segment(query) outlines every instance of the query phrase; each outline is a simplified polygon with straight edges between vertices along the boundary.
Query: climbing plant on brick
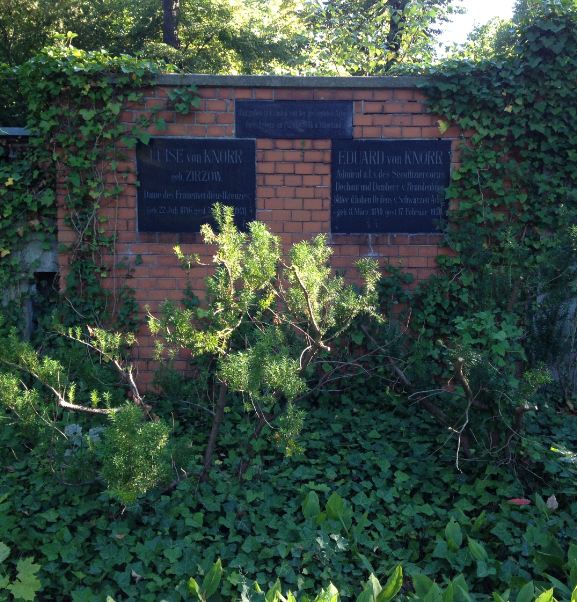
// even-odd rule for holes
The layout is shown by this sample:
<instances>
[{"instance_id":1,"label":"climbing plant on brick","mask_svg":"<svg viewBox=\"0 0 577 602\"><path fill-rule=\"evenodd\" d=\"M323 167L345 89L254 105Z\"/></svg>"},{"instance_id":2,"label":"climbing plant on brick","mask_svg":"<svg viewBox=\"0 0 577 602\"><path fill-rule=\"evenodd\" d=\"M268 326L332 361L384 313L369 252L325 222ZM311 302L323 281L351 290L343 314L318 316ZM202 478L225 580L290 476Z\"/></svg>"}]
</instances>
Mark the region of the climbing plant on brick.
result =
<instances>
[{"instance_id":1,"label":"climbing plant on brick","mask_svg":"<svg viewBox=\"0 0 577 602\"><path fill-rule=\"evenodd\" d=\"M132 325L133 303L129 289L120 287L112 292L102 285L102 279L131 266L120 266L116 260L114 250L116 235L113 223L105 229L100 211L105 206L113 208L121 190L118 166L126 151L134 147L138 141L147 143L150 137L146 129L153 125L161 129L165 124L158 114L163 107L158 105L146 111L143 90L160 67L150 62L126 56L114 57L104 52L86 52L70 46L73 35L63 36L57 45L47 48L15 70L28 107L27 127L30 131L33 166L13 164L3 167L3 215L12 223L18 218L17 236L24 237L30 229L42 227L46 215L54 219L56 177L63 197L65 223L76 234L66 250L71 260L65 285L66 296L73 309L68 315L93 324L122 323L126 328ZM194 90L179 91L179 98L166 98L166 105L175 100L175 111L186 112L198 102ZM123 124L120 118L123 105L133 103L142 108L141 116L131 125ZM4 255L11 255L15 240L2 230L1 250ZM45 185L40 194L31 192L31 187L39 178ZM37 214L42 209L42 219L35 221L28 216ZM109 176L105 180L104 165Z\"/></svg>"},{"instance_id":2,"label":"climbing plant on brick","mask_svg":"<svg viewBox=\"0 0 577 602\"><path fill-rule=\"evenodd\" d=\"M444 117L439 122L441 130L456 123L471 140L462 142L462 163L453 175L448 195L452 205L448 215L445 243L454 253L439 259L441 273L423 286L413 299L412 327L418 336L411 377L421 382L436 370L439 378L452 379L439 395L444 414L458 433L463 425L493 431L499 423L501 434L485 442L490 449L503 449L521 430L524 413L535 408L525 393L550 380L542 363L559 366L559 323L565 302L577 293L575 283L577 195L577 99L572 75L577 67L577 13L572 3L543 3L539 15L516 26L516 49L509 57L478 63L461 62L449 64L433 74L433 82L426 88L433 112Z\"/></svg>"}]
</instances>

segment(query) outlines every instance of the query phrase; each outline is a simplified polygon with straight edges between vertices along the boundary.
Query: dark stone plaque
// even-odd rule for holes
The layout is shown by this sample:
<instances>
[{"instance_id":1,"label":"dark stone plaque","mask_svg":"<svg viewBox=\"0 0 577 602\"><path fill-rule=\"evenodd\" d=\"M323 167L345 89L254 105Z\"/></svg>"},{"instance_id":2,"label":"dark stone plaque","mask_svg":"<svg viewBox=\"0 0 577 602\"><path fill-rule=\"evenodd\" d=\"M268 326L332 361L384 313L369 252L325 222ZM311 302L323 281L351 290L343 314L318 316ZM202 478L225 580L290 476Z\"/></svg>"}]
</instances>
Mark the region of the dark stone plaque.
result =
<instances>
[{"instance_id":1,"label":"dark stone plaque","mask_svg":"<svg viewBox=\"0 0 577 602\"><path fill-rule=\"evenodd\" d=\"M299 139L315 139L352 138L353 116L353 101L247 101L237 100L235 106L236 130L236 136L241 137Z\"/></svg>"},{"instance_id":2,"label":"dark stone plaque","mask_svg":"<svg viewBox=\"0 0 577 602\"><path fill-rule=\"evenodd\" d=\"M138 210L138 230L142 232L199 232L202 224L212 221L211 206L218 202L234 207L235 221L242 230L246 223L255 219L256 157L254 140L218 139L162 138L151 138L148 145L139 144L136 151L139 186L137 202Z\"/></svg>"},{"instance_id":3,"label":"dark stone plaque","mask_svg":"<svg viewBox=\"0 0 577 602\"><path fill-rule=\"evenodd\" d=\"M450 173L451 142L434 140L354 140L334 140L332 148L331 230L335 233L432 233L436 231L438 223L445 215L445 191L449 183Z\"/></svg>"}]
</instances>

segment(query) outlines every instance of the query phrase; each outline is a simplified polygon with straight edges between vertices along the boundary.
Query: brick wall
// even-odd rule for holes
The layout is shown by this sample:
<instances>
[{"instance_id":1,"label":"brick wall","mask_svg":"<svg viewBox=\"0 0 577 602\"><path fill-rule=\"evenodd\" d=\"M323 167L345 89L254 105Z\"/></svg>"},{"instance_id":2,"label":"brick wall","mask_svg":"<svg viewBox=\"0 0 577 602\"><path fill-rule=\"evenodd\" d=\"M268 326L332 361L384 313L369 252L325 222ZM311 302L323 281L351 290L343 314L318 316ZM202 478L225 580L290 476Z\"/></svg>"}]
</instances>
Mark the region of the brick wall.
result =
<instances>
[{"instance_id":1,"label":"brick wall","mask_svg":"<svg viewBox=\"0 0 577 602\"><path fill-rule=\"evenodd\" d=\"M353 139L448 139L453 141L453 162L458 158L456 146L459 132L452 128L440 135L436 116L429 114L417 78L312 78L207 76L163 76L145 95L145 109L154 106L165 107L168 92L172 86L195 83L202 101L199 108L184 116L170 111L161 111L168 127L161 131L150 130L151 135L207 138L234 137L235 101L239 99L270 100L353 100ZM353 280L357 277L354 264L358 258L369 255L378 258L383 267L389 264L398 265L415 276L416 281L428 278L435 271L437 254L444 252L439 246L440 236L433 234L330 234L331 140L256 139L256 218L266 223L287 245L319 233L326 233L334 252L331 264ZM173 253L173 245L180 243L185 253L198 253L208 261L213 253L202 243L199 233L150 233L137 231L137 192L135 151L128 151L118 173L106 176L110 183L120 183L124 189L117 201L102 210L102 215L108 218L107 227L117 231L116 251L106 259L113 265L124 262L133 266L128 282L125 269L114 268L106 284L113 290L126 281L134 290L142 313L147 304L153 313L163 299L181 300L186 278ZM154 365L152 358L153 342L145 326L139 332L138 363L141 382L150 382ZM208 268L196 267L192 275L192 287L201 297ZM142 106L129 104L122 112L122 120L129 124L135 122L143 111ZM59 216L59 243L72 243L76 235L66 228L61 210ZM66 272L67 256L60 256L62 275Z\"/></svg>"}]
</instances>

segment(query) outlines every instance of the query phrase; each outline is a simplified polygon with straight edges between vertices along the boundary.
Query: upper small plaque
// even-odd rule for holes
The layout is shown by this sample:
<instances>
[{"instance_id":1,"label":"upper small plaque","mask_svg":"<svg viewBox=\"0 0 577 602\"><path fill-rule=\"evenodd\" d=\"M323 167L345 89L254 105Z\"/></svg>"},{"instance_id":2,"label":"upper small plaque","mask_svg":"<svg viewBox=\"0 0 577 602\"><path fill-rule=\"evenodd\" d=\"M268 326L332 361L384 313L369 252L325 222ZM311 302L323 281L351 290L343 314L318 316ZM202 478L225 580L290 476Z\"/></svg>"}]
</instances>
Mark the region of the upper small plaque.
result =
<instances>
[{"instance_id":1,"label":"upper small plaque","mask_svg":"<svg viewBox=\"0 0 577 602\"><path fill-rule=\"evenodd\" d=\"M240 138L273 138L296 139L311 139L352 138L353 128L353 101L248 101L238 100L235 105L236 127L236 136Z\"/></svg>"},{"instance_id":2,"label":"upper small plaque","mask_svg":"<svg viewBox=\"0 0 577 602\"><path fill-rule=\"evenodd\" d=\"M199 232L202 224L212 221L212 205L218 202L234 207L235 223L242 229L255 218L255 140L218 139L161 138L151 138L148 145L139 144L136 151L139 185L137 198L138 214L138 231L143 232L173 232L178 233Z\"/></svg>"}]
</instances>

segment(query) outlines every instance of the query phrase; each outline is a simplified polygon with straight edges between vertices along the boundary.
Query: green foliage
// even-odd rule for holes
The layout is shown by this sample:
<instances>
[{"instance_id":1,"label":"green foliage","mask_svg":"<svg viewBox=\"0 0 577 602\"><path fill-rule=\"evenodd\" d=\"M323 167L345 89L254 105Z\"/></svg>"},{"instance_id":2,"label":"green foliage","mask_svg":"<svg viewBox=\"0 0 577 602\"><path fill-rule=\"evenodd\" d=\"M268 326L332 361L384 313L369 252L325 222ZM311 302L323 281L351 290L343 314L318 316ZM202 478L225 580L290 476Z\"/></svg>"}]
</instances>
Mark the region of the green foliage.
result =
<instances>
[{"instance_id":1,"label":"green foliage","mask_svg":"<svg viewBox=\"0 0 577 602\"><path fill-rule=\"evenodd\" d=\"M41 583L37 576L37 574L40 569L40 565L34 563L32 558L26 558L18 561L15 568L16 572L13 580L3 573L3 564L10 554L10 548L0 540L0 591L4 590L10 592L15 600L22 600L33 601L37 592L41 587Z\"/></svg>"},{"instance_id":2,"label":"green foliage","mask_svg":"<svg viewBox=\"0 0 577 602\"><path fill-rule=\"evenodd\" d=\"M0 286L10 292L11 309L6 311L8 324L23 324L18 315L26 297L30 295L30 282L35 266L22 261L30 241L37 241L46 250L56 245L54 236L56 171L64 175L60 185L64 195L66 225L75 233L76 239L64 250L70 254L70 268L65 285L66 295L76 311L62 312L62 321L70 323L80 316L92 324L112 324L128 330L134 326L135 304L132 292L125 286L108 288L101 285L104 278L124 278L132 267L113 258L117 232L104 229L103 211L114 208L122 187L104 182L103 163L117 177L125 151L135 146L138 141L146 143L150 137L146 130L151 124L161 129L166 125L157 115L163 107L145 110L135 123L128 125L121 123L121 109L128 102L138 103L143 100L142 89L159 70L156 64L124 55L116 57L101 51L83 51L69 45L74 35L58 36L56 45L43 50L23 64L5 72L17 79L20 92L26 100L27 126L31 133L26 152L14 160L12 151L0 149L0 195L3 219L0 228L0 253L3 259L0 271ZM166 99L182 112L199 104L194 89L181 89L178 98Z\"/></svg>"},{"instance_id":3,"label":"green foliage","mask_svg":"<svg viewBox=\"0 0 577 602\"><path fill-rule=\"evenodd\" d=\"M453 122L471 139L461 143L459 168L454 170L448 196L450 205L444 243L452 252L438 259L440 273L411 292L408 328L412 340L402 349L397 366L403 370L405 388L410 385L412 398L421 400L452 432L468 457L504 454L509 459L524 427L525 414L539 408L534 397L539 387L553 384L547 366L554 371L566 397L570 388L561 380L571 373L573 319L567 311L575 295L575 248L572 225L575 220L577 156L568 151L576 134L577 104L565 73L577 66L574 49L577 45L577 14L572 3L546 3L535 9L531 20L518 19L511 33L511 51L481 62L451 61L432 73L432 82L425 87L433 111L442 116L441 129ZM552 385L548 391L561 397Z\"/></svg>"},{"instance_id":4,"label":"green foliage","mask_svg":"<svg viewBox=\"0 0 577 602\"><path fill-rule=\"evenodd\" d=\"M521 588L532 579L537 593L554 587L557 600L571 599L556 581L574 589L569 577L574 557L576 474L570 451L577 448L575 417L548 412L528 421L527 451L523 461L512 466L474 467L460 475L452 466L454 451L431 419L416 413L404 400L385 396L361 377L346 395L328 394L300 404L308 413L299 439L305 453L279 461L273 442L264 442L242 482L237 481L239 451L253 429L240 407L232 405L223 426L218 454L210 481L182 480L170 493L150 491L124 510L102 490L99 482L61 480L43 469L45 457L25 449L17 430L0 414L0 442L6 453L0 454L0 539L13 551L6 565L14 576L16 560L32 556L41 567L42 599L69 597L157 600L184 600L194 598L187 585L192 575L200 586L219 557L224 568L218 592L224 600L241 599L244 587L248 598L259 599L252 582L257 581L266 594L279 580L283 596L290 589L297 599L313 598L332 581L342 598L356 600L371 573L378 576L383 587L397 565L403 565L404 583L396 599L405 600L414 594L415 574L424 574L444 592L461 573L472 598L481 601L509 589L512 602ZM174 435L189 443L192 470L198 464L206 439L195 414L178 416ZM475 540L487 552L486 570L496 569L496 574L477 577L480 562L469 552L469 539ZM447 534L458 542L448 524L458 523L463 538L457 549L449 547ZM526 496L532 504L518 507L507 500ZM554 494L559 505L544 500L542 507L533 491L546 500ZM567 456L548 448L565 449Z\"/></svg>"},{"instance_id":5,"label":"green foliage","mask_svg":"<svg viewBox=\"0 0 577 602\"><path fill-rule=\"evenodd\" d=\"M187 72L236 73L265 73L275 69L286 69L298 62L306 38L302 32L302 22L297 11L299 3L250 1L235 3L228 0L204 0L200 2L179 1L178 31L181 44L179 50L162 43L163 4L155 0L104 0L98 2L62 0L33 2L27 1L2 0L0 4L0 62L15 66L26 61L50 44L54 35L71 31L77 34L77 46L86 51L97 51L104 49L112 54L130 54L170 63Z\"/></svg>"},{"instance_id":6,"label":"green foliage","mask_svg":"<svg viewBox=\"0 0 577 602\"><path fill-rule=\"evenodd\" d=\"M216 245L214 274L206 280L207 307L179 307L170 302L163 303L161 317L149 316L149 326L152 333L162 338L156 347L160 355L183 347L196 356L211 354L217 357L216 377L232 391L243 395L249 408L253 409L262 427L283 415L275 440L291 454L297 450L295 438L303 423L303 416L292 403L308 389L306 368L320 351L330 351L329 344L344 332L358 315L365 313L374 315L378 269L376 263L366 259L359 262L359 270L365 282L363 293L359 293L340 276L332 275L329 263L331 252L323 235L293 245L288 254L288 263L281 257L280 239L259 222L249 223L248 232L240 232L234 225L232 208L218 204L213 208L217 231L207 224L201 230L205 243ZM191 270L198 258L185 256L177 246L175 252L186 269ZM215 413L215 428L220 419Z\"/></svg>"},{"instance_id":7,"label":"green foliage","mask_svg":"<svg viewBox=\"0 0 577 602\"><path fill-rule=\"evenodd\" d=\"M170 477L171 466L168 446L170 429L161 421L145 422L141 409L129 404L109 417L110 423L105 432L100 453L103 460L102 475L106 481L112 495L125 504L133 504L137 497Z\"/></svg>"},{"instance_id":8,"label":"green foliage","mask_svg":"<svg viewBox=\"0 0 577 602\"><path fill-rule=\"evenodd\" d=\"M424 65L430 63L435 53L435 36L439 31L438 27L455 11L452 0L430 0L417 2L373 0L367 1L357 0L318 2L311 0L304 5L311 38L308 61L310 71L328 75L382 75L396 68L418 66L422 72Z\"/></svg>"}]
</instances>

